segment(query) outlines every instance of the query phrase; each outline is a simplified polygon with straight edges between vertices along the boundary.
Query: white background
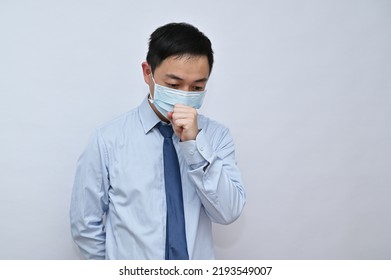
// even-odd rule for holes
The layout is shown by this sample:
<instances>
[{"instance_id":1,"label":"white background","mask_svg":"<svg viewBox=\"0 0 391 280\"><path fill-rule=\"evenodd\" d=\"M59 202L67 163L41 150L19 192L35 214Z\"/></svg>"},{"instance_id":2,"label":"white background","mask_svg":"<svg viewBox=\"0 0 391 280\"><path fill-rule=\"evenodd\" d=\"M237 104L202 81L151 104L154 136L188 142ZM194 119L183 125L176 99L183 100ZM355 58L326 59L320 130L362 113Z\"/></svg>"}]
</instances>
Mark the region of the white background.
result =
<instances>
[{"instance_id":1,"label":"white background","mask_svg":"<svg viewBox=\"0 0 391 280\"><path fill-rule=\"evenodd\" d=\"M235 140L238 164L242 172L247 194L247 204L241 217L233 225L214 227L217 259L391 259L391 1L383 0L354 1L350 0L311 1L297 0L252 1L172 0L161 1L91 0L42 0L28 1L0 0L0 259L76 259L80 257L70 235L68 212L76 162L94 128L138 105L148 90L142 78L141 65L145 58L149 35L164 23L185 21L194 24L212 40L216 60L202 112L228 126Z\"/></svg>"}]
</instances>

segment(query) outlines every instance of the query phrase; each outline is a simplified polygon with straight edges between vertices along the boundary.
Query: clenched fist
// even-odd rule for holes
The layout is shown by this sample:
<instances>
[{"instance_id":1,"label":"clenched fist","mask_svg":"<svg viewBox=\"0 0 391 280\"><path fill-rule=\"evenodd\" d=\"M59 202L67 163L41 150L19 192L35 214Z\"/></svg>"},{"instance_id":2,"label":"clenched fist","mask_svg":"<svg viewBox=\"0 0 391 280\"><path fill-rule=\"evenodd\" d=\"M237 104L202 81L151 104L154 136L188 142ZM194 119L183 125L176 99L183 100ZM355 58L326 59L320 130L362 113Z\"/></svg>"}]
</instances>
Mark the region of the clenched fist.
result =
<instances>
[{"instance_id":1,"label":"clenched fist","mask_svg":"<svg viewBox=\"0 0 391 280\"><path fill-rule=\"evenodd\" d=\"M175 133L181 141L195 140L198 133L199 132L197 120L197 111L193 108L185 105L179 104L175 104L173 111L168 113L168 118L171 122Z\"/></svg>"}]
</instances>

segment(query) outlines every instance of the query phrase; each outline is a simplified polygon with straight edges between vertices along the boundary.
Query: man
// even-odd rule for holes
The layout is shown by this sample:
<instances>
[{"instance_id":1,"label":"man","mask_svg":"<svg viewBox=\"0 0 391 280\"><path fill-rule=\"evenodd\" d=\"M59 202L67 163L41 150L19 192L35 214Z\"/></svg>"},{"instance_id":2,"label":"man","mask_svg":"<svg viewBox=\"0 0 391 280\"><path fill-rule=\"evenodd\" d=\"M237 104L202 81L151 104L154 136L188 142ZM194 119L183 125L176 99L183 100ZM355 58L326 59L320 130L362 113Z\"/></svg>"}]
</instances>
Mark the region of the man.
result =
<instances>
[{"instance_id":1,"label":"man","mask_svg":"<svg viewBox=\"0 0 391 280\"><path fill-rule=\"evenodd\" d=\"M245 203L245 195L240 175L235 160L233 141L227 128L197 113L196 109L200 107L204 98L206 85L213 66L213 53L209 39L195 27L184 23L173 23L160 27L151 34L146 62L142 63L143 76L150 92L139 107L96 129L78 163L72 197L70 213L72 236L86 259L213 259L212 223L229 224L238 218Z\"/></svg>"}]
</instances>

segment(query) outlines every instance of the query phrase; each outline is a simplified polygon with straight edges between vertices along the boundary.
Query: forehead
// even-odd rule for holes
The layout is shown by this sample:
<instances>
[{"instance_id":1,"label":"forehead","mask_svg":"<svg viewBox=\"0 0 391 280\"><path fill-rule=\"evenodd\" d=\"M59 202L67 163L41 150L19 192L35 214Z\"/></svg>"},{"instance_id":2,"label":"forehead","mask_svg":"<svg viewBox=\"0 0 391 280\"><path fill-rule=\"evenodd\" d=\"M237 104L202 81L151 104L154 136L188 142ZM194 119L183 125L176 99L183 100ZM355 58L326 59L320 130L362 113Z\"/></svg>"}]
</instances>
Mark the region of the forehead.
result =
<instances>
[{"instance_id":1,"label":"forehead","mask_svg":"<svg viewBox=\"0 0 391 280\"><path fill-rule=\"evenodd\" d=\"M209 74L209 65L208 60L206 56L197 56L183 55L181 56L172 56L165 59L155 70L155 75L163 76L166 75L174 75L181 78L186 79L192 79L196 80L206 78L208 78Z\"/></svg>"}]
</instances>

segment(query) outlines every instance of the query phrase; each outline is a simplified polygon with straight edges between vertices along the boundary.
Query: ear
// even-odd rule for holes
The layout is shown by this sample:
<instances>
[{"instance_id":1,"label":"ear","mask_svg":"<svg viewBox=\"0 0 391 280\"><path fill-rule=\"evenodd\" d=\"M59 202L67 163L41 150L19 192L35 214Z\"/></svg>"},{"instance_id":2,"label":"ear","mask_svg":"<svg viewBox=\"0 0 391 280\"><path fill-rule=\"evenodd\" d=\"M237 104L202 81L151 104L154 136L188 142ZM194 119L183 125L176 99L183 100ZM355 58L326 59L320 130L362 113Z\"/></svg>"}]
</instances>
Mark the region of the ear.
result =
<instances>
[{"instance_id":1,"label":"ear","mask_svg":"<svg viewBox=\"0 0 391 280\"><path fill-rule=\"evenodd\" d=\"M151 68L149 64L146 61L141 64L142 68L143 75L145 83L147 83L149 86L152 82L151 77Z\"/></svg>"}]
</instances>

